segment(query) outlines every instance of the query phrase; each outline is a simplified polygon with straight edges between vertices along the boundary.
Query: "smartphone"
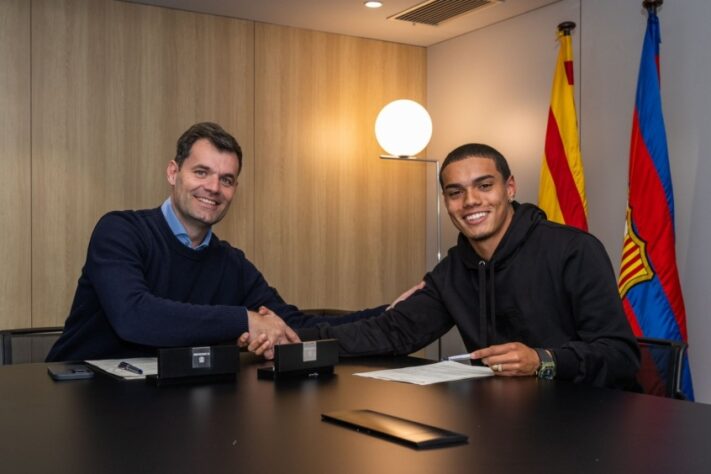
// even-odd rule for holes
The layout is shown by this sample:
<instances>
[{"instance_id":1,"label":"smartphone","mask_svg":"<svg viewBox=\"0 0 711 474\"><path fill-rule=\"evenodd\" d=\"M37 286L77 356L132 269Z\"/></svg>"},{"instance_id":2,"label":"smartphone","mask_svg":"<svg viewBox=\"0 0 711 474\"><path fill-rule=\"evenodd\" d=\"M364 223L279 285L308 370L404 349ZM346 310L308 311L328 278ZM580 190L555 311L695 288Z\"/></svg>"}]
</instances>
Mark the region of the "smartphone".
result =
<instances>
[{"instance_id":1,"label":"smartphone","mask_svg":"<svg viewBox=\"0 0 711 474\"><path fill-rule=\"evenodd\" d=\"M89 379L94 376L94 372L85 364L67 364L61 365L48 366L47 369L49 375L53 380L57 381L72 380Z\"/></svg>"},{"instance_id":2,"label":"smartphone","mask_svg":"<svg viewBox=\"0 0 711 474\"><path fill-rule=\"evenodd\" d=\"M354 430L404 444L416 448L431 448L468 442L468 436L433 426L371 410L348 410L326 413L321 415L323 420L350 428Z\"/></svg>"}]
</instances>

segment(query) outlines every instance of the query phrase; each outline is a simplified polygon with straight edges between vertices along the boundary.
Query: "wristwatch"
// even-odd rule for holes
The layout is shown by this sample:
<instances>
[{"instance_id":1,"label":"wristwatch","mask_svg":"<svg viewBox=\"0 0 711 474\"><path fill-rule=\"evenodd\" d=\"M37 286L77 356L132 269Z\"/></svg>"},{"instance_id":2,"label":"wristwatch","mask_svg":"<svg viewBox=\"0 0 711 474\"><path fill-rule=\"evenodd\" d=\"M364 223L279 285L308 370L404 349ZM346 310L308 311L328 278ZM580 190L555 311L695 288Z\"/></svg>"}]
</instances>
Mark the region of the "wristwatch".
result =
<instances>
[{"instance_id":1,"label":"wristwatch","mask_svg":"<svg viewBox=\"0 0 711 474\"><path fill-rule=\"evenodd\" d=\"M536 375L539 379L552 380L555 378L556 372L556 364L554 359L552 355L548 350L544 349L535 348L540 360L540 365L536 371Z\"/></svg>"}]
</instances>

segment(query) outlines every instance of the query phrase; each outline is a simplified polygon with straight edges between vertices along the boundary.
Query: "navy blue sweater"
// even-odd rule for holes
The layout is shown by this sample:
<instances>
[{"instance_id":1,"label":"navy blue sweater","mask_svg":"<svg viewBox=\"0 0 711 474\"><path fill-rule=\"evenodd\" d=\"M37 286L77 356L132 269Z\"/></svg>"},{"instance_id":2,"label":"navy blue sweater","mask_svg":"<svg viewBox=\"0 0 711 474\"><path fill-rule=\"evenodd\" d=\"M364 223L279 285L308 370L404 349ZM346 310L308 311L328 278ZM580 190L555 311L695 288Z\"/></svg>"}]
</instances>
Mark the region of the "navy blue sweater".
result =
<instances>
[{"instance_id":1,"label":"navy blue sweater","mask_svg":"<svg viewBox=\"0 0 711 474\"><path fill-rule=\"evenodd\" d=\"M263 304L295 328L308 327L325 320L338 324L371 316L382 312L382 307L337 318L310 316L285 303L274 288L270 287L261 274L242 252L213 235L208 248L197 252L181 244L171 231L160 209L111 212L102 217L95 227L89 245L87 257L63 334L49 353L47 361L117 358L155 355L155 348L163 347L199 345L233 342L248 329L247 309L255 311Z\"/></svg>"}]
</instances>

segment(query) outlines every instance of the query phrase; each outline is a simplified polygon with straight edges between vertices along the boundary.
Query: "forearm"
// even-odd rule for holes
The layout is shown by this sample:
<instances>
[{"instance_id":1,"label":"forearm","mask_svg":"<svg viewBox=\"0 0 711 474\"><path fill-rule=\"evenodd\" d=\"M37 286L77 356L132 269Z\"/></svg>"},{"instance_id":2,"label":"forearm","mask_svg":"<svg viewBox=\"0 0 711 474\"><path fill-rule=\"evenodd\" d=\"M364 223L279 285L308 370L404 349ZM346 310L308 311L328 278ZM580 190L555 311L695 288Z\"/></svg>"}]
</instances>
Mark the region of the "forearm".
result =
<instances>
[{"instance_id":1,"label":"forearm","mask_svg":"<svg viewBox=\"0 0 711 474\"><path fill-rule=\"evenodd\" d=\"M402 303L397 308L373 317L352 323L335 326L324 324L320 324L313 328L306 328L297 332L302 339L315 339L334 338L338 340L341 354L345 356L378 355L378 354L401 355L409 354L420 349L443 335L454 324L446 312L439 312L431 302L427 303L425 296L417 296L410 300Z\"/></svg>"},{"instance_id":2,"label":"forearm","mask_svg":"<svg viewBox=\"0 0 711 474\"><path fill-rule=\"evenodd\" d=\"M144 294L132 301L126 301L125 305L115 304L105 311L108 319L119 337L129 342L156 347L163 347L202 344L212 344L235 339L248 330L247 309L241 306L215 305L198 305L167 300L148 294Z\"/></svg>"},{"instance_id":3,"label":"forearm","mask_svg":"<svg viewBox=\"0 0 711 474\"><path fill-rule=\"evenodd\" d=\"M557 365L557 375L559 379L586 383L597 386L612 387L622 387L628 385L634 378L639 366L639 350L634 339L625 337L611 338L601 338L593 342L573 341L560 348L553 349Z\"/></svg>"},{"instance_id":4,"label":"forearm","mask_svg":"<svg viewBox=\"0 0 711 474\"><path fill-rule=\"evenodd\" d=\"M289 326L296 329L307 328L311 328L321 324L326 324L330 326L336 326L350 323L377 316L385 312L387 306L383 305L374 308L370 308L341 315L313 315L304 313L297 310L284 313L284 320ZM297 309L292 306L291 308Z\"/></svg>"}]
</instances>

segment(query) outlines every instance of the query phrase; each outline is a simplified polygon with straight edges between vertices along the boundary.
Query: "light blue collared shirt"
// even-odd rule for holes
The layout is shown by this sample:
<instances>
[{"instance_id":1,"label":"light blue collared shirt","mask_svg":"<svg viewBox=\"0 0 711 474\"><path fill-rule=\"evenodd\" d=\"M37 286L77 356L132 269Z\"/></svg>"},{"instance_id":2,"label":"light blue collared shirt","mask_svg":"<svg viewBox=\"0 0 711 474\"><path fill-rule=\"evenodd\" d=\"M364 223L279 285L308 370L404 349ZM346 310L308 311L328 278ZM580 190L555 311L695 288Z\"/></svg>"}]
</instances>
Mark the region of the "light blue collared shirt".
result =
<instances>
[{"instance_id":1,"label":"light blue collared shirt","mask_svg":"<svg viewBox=\"0 0 711 474\"><path fill-rule=\"evenodd\" d=\"M185 228L176 215L173 209L172 204L171 197L168 197L161 206L161 210L171 230L175 236L181 243L190 248L192 248L192 243ZM196 247L193 250L199 251L204 249L208 246L212 236L212 232L210 228L201 243Z\"/></svg>"}]
</instances>

